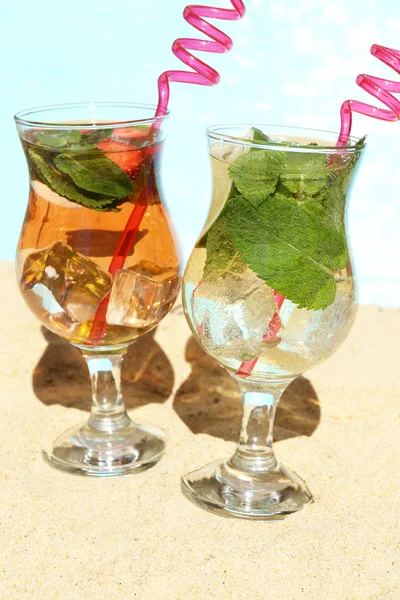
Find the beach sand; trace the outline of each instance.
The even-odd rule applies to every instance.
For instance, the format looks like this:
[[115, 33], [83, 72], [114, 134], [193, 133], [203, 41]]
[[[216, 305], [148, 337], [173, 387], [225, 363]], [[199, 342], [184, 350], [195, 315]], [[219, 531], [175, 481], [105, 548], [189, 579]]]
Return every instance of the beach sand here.
[[131, 347], [123, 371], [123, 389], [131, 416], [161, 425], [170, 436], [166, 454], [152, 470], [124, 477], [103, 479], [75, 476], [54, 470], [42, 461], [41, 449], [67, 428], [87, 418], [90, 405], [90, 381], [78, 351], [44, 331], [20, 299], [11, 263], [0, 263], [3, 294], [0, 299], [0, 315], [3, 338], [0, 368], [0, 598], [39, 600], [210, 600], [281, 598], [287, 600], [399, 600], [400, 594], [400, 310], [366, 306], [360, 307], [355, 326], [341, 349], [329, 360], [293, 383], [283, 397], [276, 421], [276, 456], [306, 480], [316, 502], [284, 520], [272, 523], [225, 519], [198, 509], [180, 494], [180, 475], [215, 459], [229, 456], [239, 432], [241, 403], [233, 381], [193, 341], [179, 305], [154, 332]]

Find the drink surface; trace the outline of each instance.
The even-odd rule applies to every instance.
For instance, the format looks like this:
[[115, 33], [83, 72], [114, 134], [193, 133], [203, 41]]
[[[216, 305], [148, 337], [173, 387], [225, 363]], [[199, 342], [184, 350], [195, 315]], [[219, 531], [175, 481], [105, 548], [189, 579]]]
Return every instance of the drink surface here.
[[[127, 128], [123, 130], [106, 129], [95, 139], [92, 131], [87, 141], [84, 134], [74, 133], [73, 140], [63, 138], [64, 131], [57, 134], [32, 132], [22, 140], [31, 174], [29, 202], [18, 246], [16, 265], [19, 284], [24, 298], [30, 308], [47, 328], [79, 345], [93, 346], [90, 336], [97, 309], [105, 298], [109, 299], [105, 331], [96, 346], [114, 346], [127, 344], [156, 325], [172, 306], [179, 288], [179, 260], [168, 216], [161, 202], [156, 183], [157, 160], [159, 145], [150, 139], [152, 130], [142, 128]], [[108, 272], [111, 260], [128, 220], [144, 186], [148, 189], [150, 200], [123, 268], [112, 277]]]
[[354, 164], [343, 154], [334, 158], [326, 152], [319, 155], [314, 147], [309, 153], [303, 151], [278, 157], [279, 168], [274, 171], [278, 150], [258, 150], [217, 143], [210, 148], [213, 174], [213, 201], [207, 221], [188, 263], [184, 277], [184, 306], [192, 332], [203, 348], [232, 372], [237, 372], [246, 361], [253, 361], [251, 375], [255, 378], [284, 378], [298, 375], [331, 355], [345, 339], [355, 319], [354, 285], [344, 226], [346, 195]]

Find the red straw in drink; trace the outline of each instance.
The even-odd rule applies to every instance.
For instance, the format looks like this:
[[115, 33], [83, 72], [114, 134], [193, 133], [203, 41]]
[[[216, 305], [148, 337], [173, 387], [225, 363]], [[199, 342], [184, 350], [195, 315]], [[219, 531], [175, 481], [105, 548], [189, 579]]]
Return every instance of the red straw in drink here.
[[[230, 0], [234, 9], [225, 9], [206, 6], [190, 5], [185, 8], [183, 14], [184, 19], [196, 29], [208, 36], [210, 40], [187, 38], [177, 38], [172, 45], [173, 54], [194, 71], [173, 70], [167, 71], [161, 74], [158, 80], [158, 89], [159, 99], [155, 116], [160, 116], [166, 114], [170, 93], [169, 82], [177, 82], [211, 86], [218, 84], [220, 77], [217, 71], [190, 53], [190, 50], [215, 53], [224, 53], [230, 50], [233, 44], [231, 38], [214, 26], [207, 22], [204, 18], [210, 18], [224, 20], [237, 20], [243, 17], [245, 13], [244, 3], [240, 0]], [[134, 207], [123, 232], [109, 267], [109, 272], [114, 276], [116, 272], [124, 266], [126, 259], [130, 252], [144, 215], [151, 199], [153, 186], [150, 175], [143, 189], [137, 202]], [[105, 332], [106, 326], [106, 314], [110, 296], [108, 295], [100, 304], [96, 312], [90, 335], [88, 339], [89, 343], [95, 345], [99, 343]], [[154, 149], [149, 149], [144, 158], [145, 165], [151, 163]], [[158, 128], [156, 123], [152, 128]]]

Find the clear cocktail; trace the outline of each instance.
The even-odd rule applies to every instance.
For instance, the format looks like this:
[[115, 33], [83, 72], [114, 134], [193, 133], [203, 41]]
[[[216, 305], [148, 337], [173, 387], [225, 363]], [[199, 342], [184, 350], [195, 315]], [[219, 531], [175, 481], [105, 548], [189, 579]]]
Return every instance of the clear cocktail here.
[[190, 498], [210, 509], [244, 516], [266, 518], [298, 510], [312, 497], [302, 481], [279, 466], [272, 451], [272, 425], [275, 408], [284, 389], [295, 377], [330, 356], [346, 338], [355, 318], [354, 283], [345, 230], [345, 211], [349, 186], [363, 146], [363, 141], [339, 149], [334, 146], [334, 135], [324, 142], [324, 132], [305, 132], [271, 126], [267, 134], [257, 126], [247, 130], [239, 127], [213, 127], [208, 131], [214, 183], [212, 207], [204, 229], [188, 263], [184, 277], [184, 301], [187, 320], [199, 344], [235, 377], [243, 394], [245, 406], [242, 434], [238, 449], [230, 461], [206, 467], [183, 478], [183, 489]]

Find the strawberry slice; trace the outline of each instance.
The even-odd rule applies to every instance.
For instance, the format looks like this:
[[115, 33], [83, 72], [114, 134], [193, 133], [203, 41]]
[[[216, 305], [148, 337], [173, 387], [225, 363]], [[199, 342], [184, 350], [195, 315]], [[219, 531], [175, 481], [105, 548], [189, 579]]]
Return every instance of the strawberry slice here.
[[133, 180], [139, 175], [143, 164], [143, 157], [141, 151], [130, 144], [110, 139], [107, 139], [95, 144], [100, 150], [104, 152], [107, 157], [114, 162], [119, 165], [122, 170]]
[[149, 139], [150, 132], [150, 128], [146, 127], [127, 127], [125, 128], [116, 128], [113, 130], [112, 137], [117, 139], [133, 141], [142, 142]]

